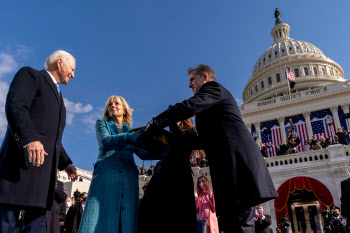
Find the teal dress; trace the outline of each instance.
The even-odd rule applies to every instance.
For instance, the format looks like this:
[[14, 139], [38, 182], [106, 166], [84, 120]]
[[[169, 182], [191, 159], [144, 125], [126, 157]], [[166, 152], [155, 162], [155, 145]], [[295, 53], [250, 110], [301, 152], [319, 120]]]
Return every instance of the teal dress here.
[[[79, 233], [137, 233], [138, 208], [139, 202], [139, 186], [138, 182], [139, 172], [134, 161], [133, 153], [137, 154], [141, 159], [149, 159], [147, 151], [138, 148], [127, 143], [127, 140], [130, 135], [129, 133], [119, 133], [115, 123], [111, 120], [97, 120], [96, 125], [96, 132], [99, 148], [99, 156], [94, 171], [89, 191], [87, 200], [79, 228]], [[131, 128], [124, 123], [124, 132], [128, 132]]]

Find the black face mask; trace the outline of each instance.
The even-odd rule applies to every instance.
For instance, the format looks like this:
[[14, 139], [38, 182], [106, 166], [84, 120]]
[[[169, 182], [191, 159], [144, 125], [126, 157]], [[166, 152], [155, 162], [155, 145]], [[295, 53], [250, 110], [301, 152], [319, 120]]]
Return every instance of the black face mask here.
[[83, 200], [81, 201], [86, 202], [86, 199], [88, 198], [85, 197], [81, 199]]
[[339, 216], [339, 213], [334, 213], [334, 216], [337, 217]]

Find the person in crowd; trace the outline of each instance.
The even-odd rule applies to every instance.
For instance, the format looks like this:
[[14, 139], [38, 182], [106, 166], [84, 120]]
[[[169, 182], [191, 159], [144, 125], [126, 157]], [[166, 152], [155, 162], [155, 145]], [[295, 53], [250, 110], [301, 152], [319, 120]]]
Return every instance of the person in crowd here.
[[260, 148], [259, 148], [261, 153], [264, 158], [267, 158], [266, 148], [264, 143], [262, 143], [261, 145], [260, 143]]
[[[197, 221], [206, 221], [207, 231], [203, 231], [209, 233], [219, 233], [218, 221], [217, 218], [216, 214], [214, 197], [210, 182], [205, 176], [202, 176], [198, 178], [197, 183], [197, 188], [195, 191], [195, 196], [197, 216]], [[201, 227], [199, 226], [197, 225], [197, 227]]]
[[75, 192], [73, 194], [74, 198], [76, 201], [76, 203], [79, 202], [80, 198], [80, 192], [78, 188], [77, 188]]
[[[68, 212], [66, 208], [66, 202], [61, 202], [63, 203], [59, 204], [59, 209], [58, 207], [59, 213], [59, 227], [60, 231], [58, 232], [63, 233], [64, 233], [64, 223], [66, 216], [67, 212]], [[68, 196], [67, 198], [69, 198]]]
[[65, 202], [66, 208], [66, 214], [68, 212], [69, 208], [73, 205], [73, 201], [72, 198], [68, 197], [67, 198]]
[[74, 77], [75, 65], [75, 60], [72, 55], [62, 50], [58, 50], [49, 56], [45, 63], [46, 70], [39, 71], [29, 67], [23, 67], [16, 74], [11, 83], [6, 100], [6, 106], [5, 110], [8, 123], [7, 131], [0, 150], [0, 232], [14, 232], [20, 209], [26, 209], [22, 227], [28, 232], [45, 232], [46, 210], [52, 209], [56, 179], [57, 169], [66, 171], [70, 180], [75, 181], [77, 177], [77, 171], [62, 145], [62, 137], [66, 120], [66, 110], [64, 105], [63, 96], [59, 88], [59, 84], [64, 85], [68, 84], [69, 80]]
[[337, 135], [339, 143], [344, 145], [348, 144], [346, 142], [345, 135], [349, 134], [348, 133], [344, 128], [338, 128], [337, 131], [336, 135]]
[[192, 89], [194, 96], [169, 108], [165, 111], [151, 120], [140, 134], [139, 140], [157, 134], [159, 130], [170, 125], [172, 123], [186, 119], [195, 115], [198, 133], [208, 159], [215, 196], [217, 215], [223, 217], [224, 233], [234, 232], [236, 233], [245, 232], [255, 232], [254, 226], [255, 206], [266, 201], [273, 199], [278, 195], [275, 189], [263, 158], [257, 145], [242, 119], [238, 106], [230, 92], [217, 82], [215, 73], [212, 68], [207, 65], [199, 65], [194, 68], [188, 69], [189, 81], [189, 87]]
[[303, 147], [303, 151], [306, 152], [310, 150], [310, 147], [306, 141], [305, 140]]
[[[47, 210], [46, 215], [46, 233], [59, 233], [60, 231], [60, 218], [61, 204], [64, 203], [67, 198], [67, 194], [64, 191], [63, 182], [62, 182], [58, 180], [57, 179], [56, 184], [54, 196], [54, 200], [52, 210]], [[64, 213], [65, 215], [65, 211], [64, 209]]]
[[326, 206], [323, 212], [322, 211], [322, 215], [324, 220], [324, 228], [326, 233], [328, 233], [332, 230], [329, 227], [330, 221], [333, 215], [332, 214], [330, 211], [330, 207], [328, 206]]
[[65, 229], [65, 233], [77, 233], [79, 229], [81, 223], [81, 219], [85, 208], [87, 196], [88, 196], [88, 193], [84, 192], [83, 191], [80, 195], [79, 200], [75, 205], [71, 206], [66, 216], [66, 217], [64, 225]]
[[311, 142], [311, 146], [314, 147], [316, 145], [317, 141], [316, 135], [312, 135]]
[[277, 146], [276, 149], [276, 156], [278, 156], [282, 155], [282, 152], [280, 146]]
[[133, 111], [123, 97], [119, 96], [112, 96], [107, 99], [103, 115], [103, 119], [96, 120], [96, 132], [99, 148], [99, 154], [94, 169], [85, 210], [82, 218], [82, 222], [79, 233], [103, 233], [107, 232], [128, 233], [137, 233], [137, 217], [139, 201], [139, 188], [138, 183], [139, 173], [136, 165], [134, 161], [133, 152], [142, 159], [148, 159], [148, 152], [132, 145], [139, 134], [138, 132], [130, 133], [132, 122], [132, 113]]
[[328, 147], [328, 144], [326, 139], [324, 138], [323, 137], [320, 141], [321, 143], [321, 147], [324, 148]]
[[288, 216], [284, 216], [280, 221], [280, 225], [281, 231], [283, 233], [290, 233], [290, 225], [291, 225], [289, 221]]
[[280, 145], [281, 153], [281, 155], [285, 155], [288, 154], [289, 150], [289, 147], [287, 143], [284, 143]]
[[145, 175], [146, 173], [146, 171], [144, 165], [142, 165], [140, 169], [140, 175]]
[[271, 216], [266, 214], [265, 215], [264, 209], [262, 205], [258, 205], [256, 206], [255, 221], [255, 233], [270, 233], [271, 229], [270, 226], [272, 223]]
[[[172, 136], [178, 138], [176, 145], [172, 146], [165, 146], [163, 149], [164, 158], [158, 162], [154, 169], [154, 173], [145, 191], [140, 205], [138, 233], [193, 233], [197, 233], [196, 226], [197, 226], [193, 179], [190, 164], [190, 158], [192, 151], [200, 148], [199, 144], [197, 149], [195, 141], [197, 138], [197, 133], [191, 118], [182, 121], [169, 126], [170, 130]], [[180, 194], [173, 195], [174, 190], [179, 190]], [[169, 199], [169, 194], [172, 197]], [[179, 218], [181, 219], [173, 221]]]
[[[344, 224], [343, 218], [340, 213], [340, 208], [336, 207], [333, 207], [332, 211], [333, 213], [333, 215], [330, 221], [329, 226], [330, 232], [335, 233], [344, 233], [346, 232], [343, 224]], [[346, 224], [346, 221], [345, 222]]]

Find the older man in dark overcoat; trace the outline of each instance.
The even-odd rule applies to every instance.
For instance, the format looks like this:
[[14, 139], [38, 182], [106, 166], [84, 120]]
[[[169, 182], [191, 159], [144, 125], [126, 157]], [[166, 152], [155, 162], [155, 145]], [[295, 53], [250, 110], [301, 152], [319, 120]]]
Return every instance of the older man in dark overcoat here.
[[45, 215], [47, 210], [52, 208], [56, 181], [57, 169], [66, 171], [70, 179], [74, 181], [77, 177], [77, 172], [61, 143], [66, 120], [66, 111], [61, 91], [58, 84], [68, 84], [69, 79], [74, 78], [75, 60], [72, 55], [64, 51], [59, 50], [50, 55], [45, 64], [47, 70], [38, 70], [28, 67], [21, 68], [16, 74], [10, 86], [6, 101], [5, 111], [8, 122], [8, 128], [0, 152], [0, 232], [13, 232], [20, 209], [26, 210], [22, 227], [22, 232], [31, 232], [40, 233], [45, 231]]
[[198, 133], [208, 159], [213, 186], [217, 212], [217, 216], [222, 217], [224, 226], [224, 233], [254, 232], [254, 206], [274, 198], [278, 196], [259, 148], [246, 127], [243, 121], [238, 107], [230, 92], [217, 82], [215, 73], [208, 65], [201, 65], [188, 69], [189, 79], [189, 87], [193, 90], [194, 96], [169, 108], [165, 111], [150, 121], [140, 135], [140, 142], [151, 135], [156, 134], [159, 129], [167, 126], [172, 122], [177, 122], [191, 117], [195, 115]]

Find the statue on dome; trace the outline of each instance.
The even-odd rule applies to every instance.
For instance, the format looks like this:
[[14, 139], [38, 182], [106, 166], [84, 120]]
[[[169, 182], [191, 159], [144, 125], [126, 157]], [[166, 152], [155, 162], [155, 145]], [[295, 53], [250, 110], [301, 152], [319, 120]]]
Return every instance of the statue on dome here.
[[282, 22], [282, 20], [280, 16], [281, 16], [281, 14], [279, 10], [278, 9], [277, 7], [274, 14], [274, 15], [276, 19], [275, 21], [275, 25], [281, 24]]

